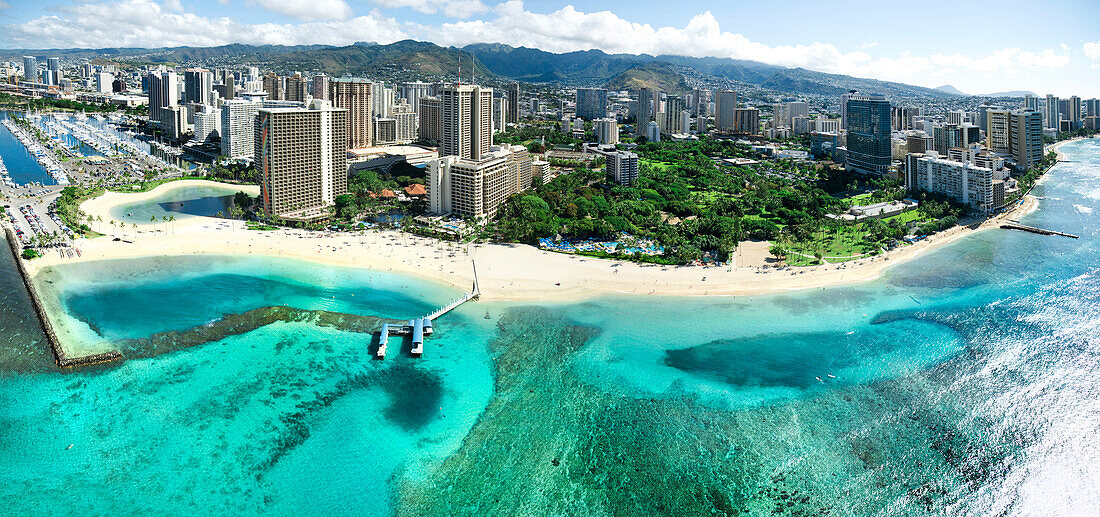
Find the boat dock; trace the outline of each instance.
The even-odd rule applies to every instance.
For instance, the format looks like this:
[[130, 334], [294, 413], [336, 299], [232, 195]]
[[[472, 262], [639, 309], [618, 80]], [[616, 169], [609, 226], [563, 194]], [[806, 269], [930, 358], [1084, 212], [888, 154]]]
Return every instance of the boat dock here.
[[1014, 220], [1007, 220], [1006, 222], [1002, 223], [1000, 227], [1004, 229], [1011, 229], [1029, 232], [1041, 235], [1070, 237], [1068, 238], [1078, 239], [1079, 236], [1072, 234], [1046, 229], [1036, 227], [1022, 224]]
[[433, 321], [455, 309], [464, 303], [481, 297], [476, 277], [476, 264], [473, 269], [475, 277], [472, 290], [453, 300], [431, 313], [422, 317], [408, 320], [408, 325], [384, 323], [379, 333], [378, 344], [375, 354], [376, 359], [384, 359], [388, 348], [389, 336], [411, 337], [410, 356], [419, 357], [423, 354], [423, 346], [425, 337], [433, 334]]

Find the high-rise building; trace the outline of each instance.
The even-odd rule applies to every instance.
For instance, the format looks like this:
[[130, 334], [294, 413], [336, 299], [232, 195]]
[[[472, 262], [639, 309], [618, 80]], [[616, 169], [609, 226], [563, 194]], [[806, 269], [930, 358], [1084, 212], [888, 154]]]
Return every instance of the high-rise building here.
[[1045, 127], [1059, 129], [1059, 122], [1061, 118], [1059, 108], [1059, 98], [1049, 94], [1046, 97], [1046, 102], [1044, 108], [1044, 119]]
[[946, 156], [949, 149], [957, 147], [964, 147], [966, 144], [962, 128], [957, 124], [950, 123], [933, 127], [933, 149], [941, 155]]
[[735, 117], [737, 122], [737, 126], [734, 132], [736, 134], [755, 136], [760, 134], [760, 113], [759, 109], [753, 108], [737, 108], [735, 111]]
[[891, 112], [890, 103], [882, 95], [850, 95], [846, 102], [846, 110], [848, 129], [846, 141], [847, 145], [847, 168], [860, 172], [875, 174], [885, 174], [889, 172], [892, 158], [891, 139]]
[[439, 214], [452, 214], [479, 219], [493, 219], [502, 203], [514, 194], [531, 187], [533, 178], [532, 159], [525, 147], [503, 144], [492, 148], [480, 159], [474, 160], [452, 155], [446, 155], [428, 162], [428, 181], [426, 187], [429, 199], [429, 211]]
[[797, 117], [809, 117], [809, 110], [808, 103], [800, 101], [795, 102], [788, 102], [785, 109], [786, 113], [785, 125], [793, 128], [793, 119]]
[[619, 144], [619, 131], [616, 119], [610, 118], [606, 118], [594, 120], [594, 129], [599, 144]]
[[104, 72], [99, 72], [94, 74], [96, 92], [105, 94], [112, 93], [112, 87], [114, 80], [114, 78], [112, 74]]
[[645, 135], [648, 128], [649, 123], [652, 119], [653, 115], [653, 91], [644, 88], [637, 91], [636, 114], [635, 133], [640, 136]]
[[63, 75], [60, 62], [60, 58], [56, 57], [49, 57], [47, 63], [48, 79], [47, 83], [53, 85], [59, 85]]
[[263, 77], [263, 90], [268, 93], [268, 99], [273, 100], [286, 100], [285, 91], [285, 86], [286, 78], [272, 73]]
[[513, 124], [518, 123], [519, 117], [519, 101], [520, 91], [518, 83], [511, 83], [507, 89], [507, 98], [506, 123]]
[[314, 75], [312, 79], [311, 90], [311, 94], [314, 99], [329, 101], [332, 101], [331, 94], [330, 77], [324, 74]]
[[194, 115], [194, 140], [202, 143], [207, 141], [211, 138], [219, 135], [221, 128], [221, 111], [208, 106], [205, 111], [196, 112]]
[[386, 88], [382, 82], [374, 82], [371, 87], [371, 111], [372, 117], [378, 118], [383, 117], [388, 117], [390, 108], [393, 103], [394, 97], [392, 89]]
[[848, 122], [847, 105], [849, 100], [858, 93], [854, 90], [850, 90], [849, 93], [842, 94], [840, 97], [841, 129], [846, 130], [848, 129]]
[[442, 101], [437, 97], [424, 97], [420, 99], [420, 110], [418, 114], [418, 136], [420, 140], [427, 142], [439, 142], [442, 138]]
[[660, 128], [656, 121], [652, 121], [647, 125], [646, 134], [647, 140], [653, 142], [659, 142], [661, 134]]
[[33, 56], [23, 56], [24, 81], [35, 82], [38, 80], [38, 69], [37, 58]]
[[1068, 116], [1065, 118], [1070, 121], [1075, 129], [1080, 129], [1082, 124], [1083, 117], [1082, 108], [1082, 103], [1081, 98], [1075, 95], [1070, 97], [1068, 101]]
[[213, 105], [213, 75], [210, 71], [203, 69], [188, 69], [184, 71], [184, 91], [183, 93], [184, 103], [192, 103], [204, 105]]
[[978, 166], [967, 161], [956, 161], [947, 159], [934, 152], [929, 154], [910, 154], [906, 156], [906, 185], [909, 190], [930, 192], [949, 197], [961, 203], [975, 206], [986, 211], [992, 210], [994, 201], [994, 171], [988, 168]]
[[934, 143], [932, 138], [922, 131], [915, 131], [908, 134], [906, 138], [907, 149], [909, 153], [923, 154], [930, 150], [934, 150]]
[[347, 110], [334, 108], [328, 102], [319, 100], [311, 103], [310, 108], [284, 108], [262, 109], [257, 113], [255, 135], [255, 156], [261, 182], [261, 201], [264, 211], [269, 217], [302, 222], [310, 222], [328, 218], [336, 197], [347, 193], [347, 149], [344, 144], [347, 140]]
[[1096, 117], [1100, 115], [1100, 99], [1090, 99], [1085, 101], [1085, 110], [1088, 116]]
[[395, 127], [395, 133], [394, 138], [396, 142], [404, 144], [411, 143], [417, 139], [417, 115], [409, 104], [403, 98], [402, 101], [394, 105], [391, 110], [391, 117], [394, 121]]
[[286, 87], [285, 100], [297, 102], [306, 102], [309, 96], [308, 89], [308, 81], [298, 74], [286, 78]]
[[816, 159], [821, 159], [834, 156], [839, 145], [839, 136], [837, 132], [833, 131], [815, 131], [810, 133], [810, 148], [811, 155]]
[[149, 89], [148, 106], [150, 120], [159, 124], [163, 127], [167, 109], [178, 106], [179, 94], [179, 87], [177, 74], [173, 71], [153, 71], [148, 74]]
[[628, 186], [633, 185], [637, 180], [639, 168], [639, 159], [638, 155], [632, 152], [622, 151], [613, 151], [615, 152], [602, 153], [606, 158], [606, 174], [614, 180], [617, 184]]
[[432, 83], [416, 81], [403, 83], [401, 87], [400, 97], [406, 100], [408, 104], [412, 107], [414, 113], [419, 113], [418, 102], [420, 98], [431, 96]]
[[253, 159], [255, 150], [254, 140], [255, 126], [255, 119], [261, 104], [239, 99], [233, 99], [222, 103], [220, 120], [221, 154], [230, 159]]
[[506, 126], [507, 108], [507, 99], [504, 97], [494, 97], [492, 101], [492, 130], [493, 134], [505, 131]]
[[225, 74], [222, 84], [224, 89], [222, 97], [223, 99], [230, 100], [235, 98], [237, 93], [237, 83], [235, 77], [231, 74]]
[[397, 124], [395, 119], [391, 118], [376, 118], [374, 121], [374, 145], [379, 146], [397, 144]]
[[348, 127], [345, 133], [348, 139], [347, 148], [351, 149], [369, 147], [373, 144], [372, 134], [373, 130], [372, 113], [372, 83], [364, 79], [354, 78], [332, 78], [331, 83], [331, 100], [335, 107], [347, 110], [346, 119]]
[[600, 88], [578, 88], [576, 95], [576, 116], [589, 121], [607, 117], [607, 90]]
[[1035, 111], [1039, 111], [1039, 101], [1038, 97], [1029, 93], [1030, 94], [1025, 94], [1022, 109], [1030, 110]]
[[670, 134], [682, 132], [680, 115], [684, 108], [684, 103], [682, 97], [670, 95], [666, 97], [665, 106], [665, 111], [661, 113], [658, 122], [663, 133]]
[[479, 160], [488, 153], [492, 143], [492, 105], [493, 89], [473, 85], [454, 85], [445, 87], [441, 91], [441, 127], [440, 156], [456, 156], [468, 160]]
[[989, 110], [989, 124], [987, 128], [987, 145], [993, 152], [1011, 159], [1017, 169], [1022, 170], [1037, 166], [1042, 160], [1043, 156], [1042, 131], [1042, 115], [1038, 112], [1027, 110], [1014, 111], [1004, 110]]
[[737, 129], [737, 119], [738, 99], [736, 91], [726, 90], [720, 90], [715, 93], [715, 126], [719, 133], [734, 133]]

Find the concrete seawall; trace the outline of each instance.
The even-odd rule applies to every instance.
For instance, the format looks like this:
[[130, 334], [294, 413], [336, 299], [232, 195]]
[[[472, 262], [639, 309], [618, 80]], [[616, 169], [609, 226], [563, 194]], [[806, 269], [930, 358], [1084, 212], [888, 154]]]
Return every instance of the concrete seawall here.
[[5, 234], [9, 247], [35, 310], [43, 332], [46, 337], [57, 364], [61, 369], [105, 363], [122, 359], [122, 354], [115, 351], [79, 357], [69, 357], [61, 346], [32, 280], [26, 269], [22, 256], [18, 238], [10, 227], [4, 226]]

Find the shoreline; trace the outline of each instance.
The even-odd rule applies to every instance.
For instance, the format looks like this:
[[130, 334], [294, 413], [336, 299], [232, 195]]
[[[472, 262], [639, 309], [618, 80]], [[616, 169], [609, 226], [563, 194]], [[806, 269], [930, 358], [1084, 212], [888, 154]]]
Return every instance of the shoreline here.
[[[113, 241], [111, 235], [76, 242], [82, 256], [66, 258], [53, 253], [26, 263], [32, 277], [49, 266], [97, 260], [128, 259], [156, 256], [204, 255], [252, 255], [297, 259], [317, 264], [395, 272], [446, 284], [465, 292], [472, 286], [474, 261], [483, 299], [497, 301], [576, 301], [607, 295], [698, 296], [747, 296], [867, 282], [880, 278], [886, 269], [966, 236], [998, 226], [1000, 220], [1024, 216], [1037, 208], [1038, 201], [1030, 195], [1011, 210], [984, 221], [977, 227], [958, 226], [881, 255], [834, 264], [799, 267], [732, 267], [670, 266], [619, 261], [551, 252], [521, 244], [462, 244], [434, 240], [388, 229], [354, 233], [310, 232], [302, 230], [248, 231], [242, 221], [193, 216], [177, 220], [166, 232], [162, 224], [139, 224], [137, 233], [124, 232], [132, 242]], [[85, 201], [80, 207], [89, 215], [107, 216], [116, 205], [152, 199], [174, 188], [216, 184], [240, 190], [240, 186], [197, 180], [181, 180], [141, 193], [110, 193]]]
[[1066, 156], [1060, 149], [1063, 145], [1092, 138], [1100, 138], [1100, 136], [1088, 137], [1080, 136], [1056, 142], [1047, 147], [1047, 151], [1055, 151], [1058, 162], [1067, 161]]
[[[88, 215], [103, 217], [104, 223], [114, 216], [110, 212], [115, 208], [122, 205], [146, 202], [179, 189], [194, 187], [200, 187], [223, 188], [228, 190], [243, 191], [252, 196], [259, 195], [259, 186], [251, 185], [240, 185], [210, 180], [188, 179], [181, 179], [160, 184], [148, 191], [142, 192], [118, 192], [109, 190], [98, 196], [84, 201], [80, 204], [80, 209]], [[200, 216], [188, 215], [181, 215], [174, 224]], [[158, 225], [163, 223], [152, 223], [148, 221], [127, 224], [136, 224], [140, 227]]]

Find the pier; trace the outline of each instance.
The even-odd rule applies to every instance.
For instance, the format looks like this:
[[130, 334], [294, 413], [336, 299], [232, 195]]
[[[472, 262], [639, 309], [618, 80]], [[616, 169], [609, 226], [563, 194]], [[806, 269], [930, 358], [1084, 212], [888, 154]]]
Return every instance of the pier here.
[[479, 298], [480, 294], [476, 273], [476, 265], [474, 265], [474, 280], [472, 290], [453, 300], [426, 316], [409, 320], [407, 325], [398, 325], [387, 323], [383, 324], [379, 334], [378, 346], [375, 353], [376, 359], [384, 359], [388, 346], [388, 339], [391, 335], [411, 337], [411, 343], [410, 354], [414, 357], [420, 357], [423, 352], [424, 338], [433, 333], [433, 321], [469, 301]]
[[69, 357], [62, 348], [35, 287], [32, 279], [27, 271], [21, 255], [20, 242], [11, 228], [5, 225], [4, 228], [7, 242], [33, 306], [49, 346], [54, 356], [57, 366], [63, 369], [105, 363], [122, 359], [122, 354], [116, 351], [77, 357]]
[[1072, 234], [1046, 229], [1036, 227], [1022, 224], [1014, 220], [1007, 220], [1006, 222], [1002, 223], [1000, 227], [1004, 229], [1010, 229], [1024, 231], [1041, 235], [1070, 237], [1068, 238], [1078, 239], [1079, 236]]

